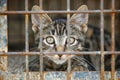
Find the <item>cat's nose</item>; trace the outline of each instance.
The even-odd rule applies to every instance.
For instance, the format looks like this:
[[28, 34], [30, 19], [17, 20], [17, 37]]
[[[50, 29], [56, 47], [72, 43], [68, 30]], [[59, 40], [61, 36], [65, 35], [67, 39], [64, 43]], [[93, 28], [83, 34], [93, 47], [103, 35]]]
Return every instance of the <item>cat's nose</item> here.
[[56, 48], [58, 52], [63, 52], [64, 50], [64, 46], [60, 46], [62, 45], [56, 47]]
[[60, 57], [63, 55], [61, 54], [57, 55]]
[[54, 55], [53, 58], [55, 60], [66, 60], [68, 56], [66, 55], [61, 55], [63, 54], [59, 55]]

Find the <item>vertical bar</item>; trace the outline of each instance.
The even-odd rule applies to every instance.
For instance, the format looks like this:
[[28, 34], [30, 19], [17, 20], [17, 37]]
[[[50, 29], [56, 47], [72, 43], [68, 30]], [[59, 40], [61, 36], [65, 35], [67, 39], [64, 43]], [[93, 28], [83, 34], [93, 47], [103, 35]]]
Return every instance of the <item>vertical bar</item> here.
[[[40, 44], [39, 42], [40, 53], [42, 53], [42, 31], [43, 33], [42, 26], [43, 26], [42, 19], [42, 14], [40, 14], [40, 21], [39, 26], [40, 24], [39, 28], [40, 26]], [[40, 2], [39, 7], [40, 5], [41, 11], [43, 10], [42, 7], [42, 0], [38, 1]]]
[[[72, 59], [68, 58], [68, 62], [67, 75], [67, 80], [71, 80], [70, 71], [71, 73], [71, 60]], [[70, 23], [69, 22], [70, 18], [70, 14], [68, 12], [67, 17], [67, 27], [68, 39], [70, 38]], [[70, 11], [70, 0], [67, 0], [67, 11]], [[68, 50], [70, 50], [70, 43], [68, 41]], [[69, 54], [69, 56], [70, 56], [70, 55]]]
[[39, 0], [39, 5], [41, 8], [42, 10], [43, 8], [43, 0]]
[[[42, 28], [43, 30], [42, 26], [43, 28], [42, 18], [42, 14], [40, 14], [40, 27], [39, 25], [40, 29], [40, 42], [39, 46], [40, 50], [40, 58], [39, 56], [40, 64], [40, 79], [43, 80], [44, 80], [44, 78], [43, 75], [44, 77], [43, 70], [43, 56], [42, 43], [42, 35], [43, 31]], [[43, 0], [39, 0], [39, 5], [41, 9], [42, 12], [43, 8], [43, 6], [42, 8], [43, 4], [42, 6]]]
[[[27, 21], [29, 21], [28, 14], [25, 14], [25, 51], [28, 52], [29, 52], [29, 43], [28, 34], [29, 36], [28, 31], [28, 26], [29, 22]], [[28, 0], [25, 0], [25, 11], [28, 11]]]
[[100, 79], [103, 80], [105, 79], [104, 74], [104, 12], [103, 14], [104, 6], [104, 2], [103, 1], [105, 0], [101, 0], [100, 7], [101, 11], [100, 14], [100, 22], [101, 20], [100, 25], [101, 27], [100, 30], [101, 33], [100, 34], [101, 39], [100, 37], [101, 41], [101, 47], [100, 45], [101, 51], [101, 70]]
[[[111, 21], [112, 19], [111, 24], [111, 32], [112, 44], [111, 43], [112, 49], [111, 47], [112, 51], [114, 52], [115, 48], [115, 13], [112, 13], [111, 18], [112, 18]], [[112, 54], [111, 67], [112, 71], [111, 69], [111, 80], [115, 80], [115, 54], [113, 53]], [[116, 10], [115, 9], [115, 0], [112, 0], [112, 11]]]
[[[28, 52], [29, 52], [29, 43], [28, 34], [29, 36], [28, 31], [28, 25], [29, 21], [28, 14], [25, 14], [25, 51]], [[25, 56], [26, 68], [26, 80], [29, 80], [29, 69], [28, 64], [29, 66], [28, 62], [29, 63], [28, 59], [28, 55]], [[25, 11], [28, 11], [28, 0], [25, 0]]]
[[[68, 40], [70, 37], [70, 26], [69, 28], [70, 24], [69, 22], [70, 18], [70, 13], [67, 13], [67, 30]], [[67, 11], [70, 11], [70, 0], [67, 0]], [[68, 50], [70, 50], [70, 43], [68, 41]]]

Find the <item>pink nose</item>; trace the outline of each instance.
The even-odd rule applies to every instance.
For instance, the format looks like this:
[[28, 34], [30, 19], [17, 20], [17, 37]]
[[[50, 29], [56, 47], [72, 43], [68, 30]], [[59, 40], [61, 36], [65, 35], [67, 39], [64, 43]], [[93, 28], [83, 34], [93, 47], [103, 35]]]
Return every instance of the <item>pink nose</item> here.
[[63, 52], [64, 50], [64, 46], [57, 46], [56, 48], [58, 52]]

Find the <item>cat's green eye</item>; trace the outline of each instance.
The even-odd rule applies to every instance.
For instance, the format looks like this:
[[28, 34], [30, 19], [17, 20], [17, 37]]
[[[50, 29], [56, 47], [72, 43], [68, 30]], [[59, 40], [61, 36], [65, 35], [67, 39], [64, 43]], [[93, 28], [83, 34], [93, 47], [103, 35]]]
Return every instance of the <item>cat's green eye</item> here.
[[53, 44], [54, 42], [54, 38], [52, 36], [48, 36], [47, 38], [46, 36], [46, 42], [49, 44]]

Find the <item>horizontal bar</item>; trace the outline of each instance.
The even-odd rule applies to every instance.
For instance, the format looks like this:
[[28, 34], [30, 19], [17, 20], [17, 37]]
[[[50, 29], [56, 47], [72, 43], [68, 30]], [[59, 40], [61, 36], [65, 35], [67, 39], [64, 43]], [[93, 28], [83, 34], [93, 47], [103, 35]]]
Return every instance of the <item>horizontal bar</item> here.
[[[43, 52], [41, 53], [50, 55], [57, 54], [63, 54], [72, 55], [70, 54], [80, 55], [78, 54], [86, 55], [91, 54], [89, 55], [95, 54], [99, 54], [100, 56], [101, 51], [91, 51], [89, 52]], [[13, 55], [24, 55], [22, 56], [27, 55], [42, 55], [40, 53], [42, 52], [0, 52], [0, 56]], [[120, 55], [120, 51], [104, 51], [104, 54], [108, 55], [109, 54], [113, 54], [114, 53], [116, 55]]]
[[[37, 13], [41, 14], [45, 14], [45, 13], [49, 14], [53, 14], [53, 13], [57, 14], [61, 14], [66, 13], [64, 14], [73, 13], [100, 13], [102, 11], [100, 10], [94, 10], [82, 11], [72, 10], [70, 11], [0, 11], [0, 13], [1, 15], [6, 14], [39, 14]], [[104, 13], [120, 13], [120, 10], [113, 10], [115, 11], [111, 10], [103, 10]]]

